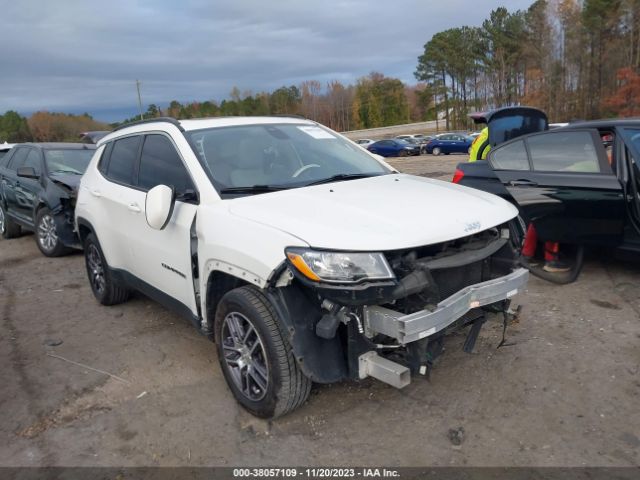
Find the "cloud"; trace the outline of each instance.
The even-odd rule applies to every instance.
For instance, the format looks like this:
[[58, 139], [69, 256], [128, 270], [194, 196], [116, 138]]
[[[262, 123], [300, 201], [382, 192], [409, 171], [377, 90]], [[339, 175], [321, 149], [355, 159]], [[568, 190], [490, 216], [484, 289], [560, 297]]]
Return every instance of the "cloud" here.
[[[3, 4], [3, 25], [0, 31], [0, 111], [14, 109], [26, 113], [42, 109], [55, 111], [88, 112], [107, 120], [118, 120], [136, 110], [135, 79], [142, 80], [143, 103], [165, 104], [173, 99], [183, 101], [226, 98], [234, 85], [242, 91], [270, 91], [283, 85], [297, 84], [306, 79], [352, 81], [374, 70], [414, 83], [413, 72], [424, 45], [434, 33], [453, 26], [477, 25], [502, 2], [495, 0], [451, 0], [444, 2], [417, 0], [398, 0], [393, 3], [356, 0], [327, 0], [321, 1], [279, 0], [191, 1], [115, 0], [107, 3], [88, 0], [53, 2], [46, 0], [23, 0]], [[510, 0], [508, 9], [527, 8], [532, 0]]]

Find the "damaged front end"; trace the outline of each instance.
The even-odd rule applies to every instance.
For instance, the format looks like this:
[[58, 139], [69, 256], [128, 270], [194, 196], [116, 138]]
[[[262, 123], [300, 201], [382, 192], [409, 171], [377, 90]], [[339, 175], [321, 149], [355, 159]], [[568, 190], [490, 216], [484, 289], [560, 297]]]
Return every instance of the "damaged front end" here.
[[338, 255], [330, 252], [315, 252], [311, 255], [295, 250], [287, 252], [287, 265], [267, 292], [288, 330], [290, 341], [299, 364], [307, 376], [317, 382], [326, 383], [348, 378], [356, 379], [371, 376], [401, 389], [410, 382], [411, 374], [427, 374], [442, 348], [443, 337], [449, 332], [472, 324], [464, 349], [471, 352], [488, 311], [502, 313], [506, 330], [510, 298], [525, 287], [529, 274], [517, 264], [519, 229], [515, 221], [452, 241], [410, 249], [367, 254], [358, 252], [344, 253], [328, 268], [327, 256]]
[[70, 185], [55, 178], [51, 178], [55, 186], [47, 190], [45, 194], [46, 198], [42, 198], [42, 203], [50, 206], [52, 216], [56, 225], [56, 231], [58, 238], [66, 247], [75, 248], [81, 248], [80, 242], [75, 230], [75, 225], [74, 214], [77, 197], [77, 187], [74, 185]]

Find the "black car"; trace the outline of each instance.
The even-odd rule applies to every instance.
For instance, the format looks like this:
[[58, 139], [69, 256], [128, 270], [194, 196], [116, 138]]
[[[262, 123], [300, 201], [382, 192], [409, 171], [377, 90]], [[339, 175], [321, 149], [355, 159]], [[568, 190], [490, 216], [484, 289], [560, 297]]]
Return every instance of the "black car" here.
[[0, 231], [3, 237], [8, 239], [19, 235], [22, 229], [35, 231], [36, 243], [44, 255], [52, 257], [62, 255], [79, 246], [74, 230], [74, 212], [76, 195], [80, 180], [95, 150], [95, 146], [86, 144], [60, 143], [27, 143], [16, 146], [0, 160]]
[[525, 222], [534, 221], [539, 239], [563, 243], [575, 253], [572, 274], [565, 279], [571, 281], [578, 275], [582, 261], [582, 247], [588, 245], [612, 247], [628, 251], [640, 252], [640, 120], [619, 119], [573, 123], [568, 126], [517, 137], [501, 144], [491, 150], [486, 161], [458, 164], [454, 178], [454, 182], [496, 194], [514, 203], [518, 208]]

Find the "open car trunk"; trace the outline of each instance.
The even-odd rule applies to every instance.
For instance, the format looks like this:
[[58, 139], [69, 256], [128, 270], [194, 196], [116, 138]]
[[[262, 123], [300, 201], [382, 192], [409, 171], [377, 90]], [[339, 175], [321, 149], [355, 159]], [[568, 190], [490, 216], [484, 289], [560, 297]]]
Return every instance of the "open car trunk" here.
[[548, 130], [549, 124], [547, 116], [543, 111], [530, 107], [506, 107], [492, 111], [473, 113], [469, 115], [476, 125], [485, 124], [489, 127], [489, 143], [492, 148], [511, 139], [527, 134]]

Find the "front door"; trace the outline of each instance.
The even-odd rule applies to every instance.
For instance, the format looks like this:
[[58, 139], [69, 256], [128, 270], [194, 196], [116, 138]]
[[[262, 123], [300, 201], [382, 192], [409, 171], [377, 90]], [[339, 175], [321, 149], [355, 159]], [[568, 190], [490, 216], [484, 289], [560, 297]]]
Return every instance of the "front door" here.
[[[197, 311], [193, 280], [191, 245], [191, 229], [197, 212], [197, 203], [194, 184], [175, 146], [168, 136], [161, 134], [145, 135], [136, 176], [137, 189], [133, 193], [133, 204], [140, 210], [132, 213], [129, 233], [131, 237], [132, 259], [132, 274], [186, 306], [196, 316]], [[171, 219], [163, 230], [152, 229], [146, 222], [145, 209], [146, 192], [160, 183], [174, 188], [176, 199]]]
[[15, 176], [13, 182], [14, 204], [9, 206], [11, 213], [20, 218], [29, 225], [35, 223], [34, 211], [37, 201], [38, 194], [42, 187], [39, 179], [21, 177], [17, 176], [16, 170], [21, 167], [31, 167], [39, 177], [42, 173], [42, 153], [34, 148], [29, 148], [26, 156], [22, 155], [16, 161], [12, 161], [12, 169]]
[[625, 192], [627, 212], [628, 224], [632, 230], [635, 230], [636, 235], [628, 235], [636, 238], [640, 233], [640, 128], [622, 128], [618, 133], [624, 138], [624, 144], [620, 145], [617, 151], [618, 155], [622, 156], [624, 160], [624, 167], [623, 176]]
[[491, 151], [488, 160], [497, 175], [517, 204], [525, 220], [533, 222], [540, 238], [544, 240], [580, 244], [617, 245], [621, 242], [624, 227], [625, 205], [622, 185], [611, 169], [598, 130], [561, 130], [549, 131], [511, 141]]

